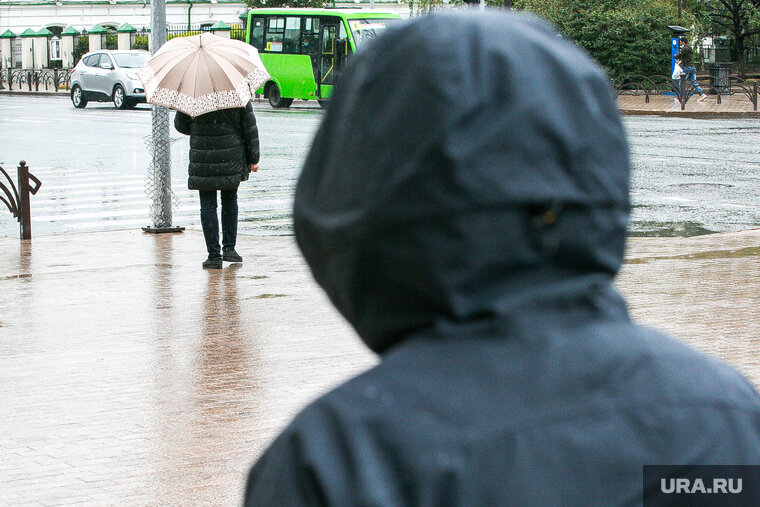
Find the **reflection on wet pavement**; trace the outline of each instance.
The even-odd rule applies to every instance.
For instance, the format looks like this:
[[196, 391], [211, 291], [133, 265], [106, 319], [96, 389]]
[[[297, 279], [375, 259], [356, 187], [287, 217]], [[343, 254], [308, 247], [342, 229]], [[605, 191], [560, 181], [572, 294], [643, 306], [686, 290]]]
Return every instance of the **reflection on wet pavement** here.
[[[89, 505], [233, 505], [239, 503], [248, 466], [299, 408], [340, 381], [371, 366], [375, 362], [311, 279], [291, 237], [239, 236], [238, 250], [244, 258], [243, 265], [226, 265], [222, 271], [200, 269], [206, 252], [200, 231], [154, 236], [131, 231], [38, 237], [31, 242], [0, 238], [0, 404], [4, 408], [0, 424], [0, 505], [83, 503]], [[629, 243], [626, 263], [616, 283], [628, 298], [633, 318], [679, 336], [696, 347], [734, 364], [760, 386], [757, 322], [760, 315], [760, 230], [687, 238], [633, 238]]]
[[202, 271], [200, 264], [206, 253], [201, 233], [153, 236], [135, 232], [99, 233], [35, 238], [33, 243], [0, 239], [3, 288], [0, 299], [0, 402], [5, 412], [0, 425], [0, 504], [83, 502], [93, 505], [114, 504], [230, 505], [239, 502], [247, 468], [271, 438], [302, 405], [341, 380], [371, 365], [374, 361], [311, 280], [290, 237], [242, 237], [237, 248], [246, 261], [241, 265], [226, 265], [222, 271]]
[[731, 363], [751, 379], [756, 387], [760, 387], [760, 334], [756, 323], [760, 320], [760, 228], [735, 233], [717, 234], [691, 238], [631, 238], [628, 244], [627, 261], [618, 278], [618, 283], [626, 294], [632, 316], [639, 321], [680, 337], [693, 346]]

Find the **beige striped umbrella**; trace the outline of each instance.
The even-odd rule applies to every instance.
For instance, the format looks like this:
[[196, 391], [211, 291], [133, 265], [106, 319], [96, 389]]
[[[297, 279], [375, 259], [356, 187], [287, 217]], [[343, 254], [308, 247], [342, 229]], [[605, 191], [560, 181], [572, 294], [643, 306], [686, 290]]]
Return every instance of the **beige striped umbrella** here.
[[194, 117], [207, 112], [229, 108], [244, 107], [258, 88], [270, 78], [255, 48], [241, 41], [219, 37], [209, 33], [177, 38], [167, 41], [137, 73], [144, 85], [147, 102], [178, 110]]

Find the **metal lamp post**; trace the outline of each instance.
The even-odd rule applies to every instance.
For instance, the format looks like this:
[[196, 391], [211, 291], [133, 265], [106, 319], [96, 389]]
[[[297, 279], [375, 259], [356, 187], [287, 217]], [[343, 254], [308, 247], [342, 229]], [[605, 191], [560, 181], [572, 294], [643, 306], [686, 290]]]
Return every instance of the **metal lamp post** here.
[[[172, 226], [172, 201], [173, 195], [171, 189], [171, 144], [169, 132], [169, 110], [165, 107], [152, 104], [152, 136], [150, 144], [152, 149], [152, 162], [148, 177], [147, 189], [152, 200], [151, 207], [152, 226], [142, 227], [143, 231], [152, 233], [177, 232], [184, 231], [184, 227]], [[151, 0], [151, 18], [150, 49], [153, 55], [167, 41], [166, 20], [166, 5], [165, 0]]]

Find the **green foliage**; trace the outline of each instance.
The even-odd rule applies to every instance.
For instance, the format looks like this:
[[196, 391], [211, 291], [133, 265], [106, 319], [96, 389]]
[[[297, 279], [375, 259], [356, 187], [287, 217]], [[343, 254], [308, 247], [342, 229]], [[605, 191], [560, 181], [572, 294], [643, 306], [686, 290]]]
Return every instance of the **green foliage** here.
[[82, 56], [89, 51], [89, 37], [85, 35], [83, 36], [79, 36], [76, 42], [74, 49], [74, 64], [78, 63]]
[[230, 32], [230, 38], [236, 40], [245, 41], [245, 31], [246, 30], [241, 27], [234, 25], [233, 26]]
[[676, 6], [669, 0], [515, 0], [514, 6], [531, 11], [553, 23], [561, 33], [583, 47], [604, 66], [612, 78], [617, 81], [627, 76], [638, 74], [646, 75], [669, 74], [670, 59], [669, 54], [669, 43], [671, 35], [668, 25], [692, 26], [694, 18], [689, 15], [683, 15], [679, 23]]
[[105, 49], [114, 50], [118, 49], [118, 37], [116, 33], [107, 33], [105, 39]]
[[139, 35], [135, 37], [135, 41], [132, 49], [136, 49], [149, 50], [149, 41], [148, 36], [139, 36]]

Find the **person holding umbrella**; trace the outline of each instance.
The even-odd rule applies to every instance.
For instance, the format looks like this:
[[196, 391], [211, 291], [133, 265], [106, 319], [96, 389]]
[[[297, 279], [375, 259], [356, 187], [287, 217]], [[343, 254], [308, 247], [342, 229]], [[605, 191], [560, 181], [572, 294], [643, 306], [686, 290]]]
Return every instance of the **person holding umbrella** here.
[[[250, 172], [257, 172], [260, 157], [258, 131], [250, 100], [255, 90], [269, 78], [255, 48], [240, 41], [226, 39], [205, 33], [197, 36], [176, 38], [164, 44], [139, 72], [145, 86], [148, 103], [166, 106], [178, 110], [174, 121], [177, 131], [190, 136], [188, 189], [199, 191], [201, 224], [209, 257], [202, 264], [205, 269], [221, 269], [224, 261], [241, 263], [243, 259], [235, 250], [238, 218], [237, 190], [241, 182], [248, 180]], [[217, 214], [217, 191], [221, 196], [222, 245], [219, 244], [219, 222]]]
[[[259, 143], [257, 125], [250, 101], [244, 108], [227, 109], [209, 112], [194, 118], [182, 112], [176, 114], [174, 122], [177, 131], [190, 136], [189, 173], [188, 188], [199, 191], [201, 223], [209, 257], [203, 263], [204, 268], [221, 269], [223, 261], [242, 262], [242, 257], [235, 251], [238, 215], [237, 192], [240, 182], [248, 180], [249, 173], [258, 171], [259, 153]], [[219, 243], [219, 224], [217, 214], [217, 190], [221, 196], [222, 252]]]

